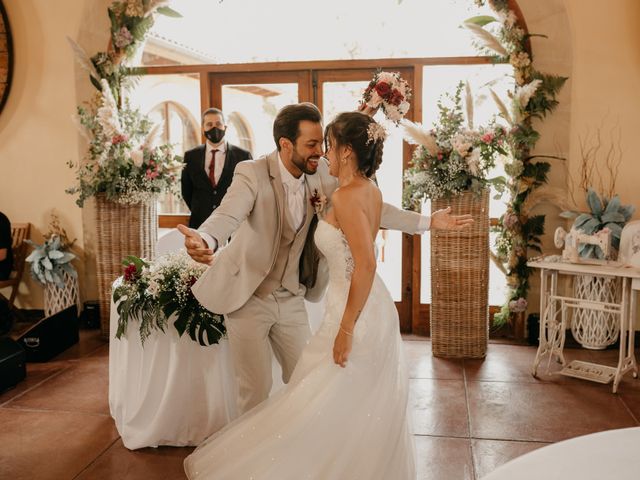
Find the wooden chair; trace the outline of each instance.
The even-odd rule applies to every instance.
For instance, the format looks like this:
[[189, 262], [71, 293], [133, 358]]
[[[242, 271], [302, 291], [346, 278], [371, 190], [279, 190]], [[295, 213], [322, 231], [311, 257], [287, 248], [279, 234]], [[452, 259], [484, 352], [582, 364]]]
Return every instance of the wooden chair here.
[[25, 260], [27, 256], [28, 244], [24, 241], [29, 238], [30, 232], [30, 223], [15, 223], [11, 225], [12, 240], [13, 262], [13, 269], [8, 280], [0, 280], [0, 289], [11, 287], [11, 293], [8, 299], [0, 292], [0, 297], [7, 301], [10, 307], [14, 309], [14, 303], [19, 287], [24, 269]]

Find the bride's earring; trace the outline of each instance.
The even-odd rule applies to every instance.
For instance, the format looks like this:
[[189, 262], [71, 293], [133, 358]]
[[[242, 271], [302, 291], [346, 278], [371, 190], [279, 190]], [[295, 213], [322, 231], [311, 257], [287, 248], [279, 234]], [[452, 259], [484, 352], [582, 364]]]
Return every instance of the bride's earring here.
[[346, 157], [343, 157], [341, 160], [341, 164], [344, 165], [346, 165], [347, 161]]

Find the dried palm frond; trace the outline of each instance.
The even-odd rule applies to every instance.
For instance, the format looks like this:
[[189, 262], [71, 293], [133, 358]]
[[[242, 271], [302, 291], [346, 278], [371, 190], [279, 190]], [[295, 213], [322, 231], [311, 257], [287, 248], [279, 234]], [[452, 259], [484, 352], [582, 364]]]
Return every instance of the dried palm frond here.
[[521, 214], [528, 217], [530, 215], [534, 208], [544, 202], [550, 203], [556, 206], [562, 210], [570, 210], [571, 208], [566, 197], [565, 191], [559, 188], [547, 186], [543, 186], [536, 189], [531, 192], [523, 203], [520, 210]]
[[513, 125], [513, 121], [511, 116], [506, 106], [495, 92], [493, 89], [489, 89], [491, 93], [493, 99], [501, 113], [504, 119], [511, 125]]
[[474, 101], [470, 85], [467, 80], [465, 83], [465, 97], [467, 120], [469, 129], [473, 131], [474, 107]]
[[90, 58], [81, 46], [67, 35], [67, 39], [75, 55], [76, 59], [81, 67], [87, 71], [92, 77], [99, 81], [101, 77], [98, 73], [93, 63]]
[[507, 50], [503, 47], [499, 41], [495, 36], [485, 29], [478, 25], [470, 22], [466, 22], [462, 24], [468, 29], [480, 40], [483, 45], [503, 57], [509, 56]]
[[502, 261], [499, 256], [494, 253], [493, 251], [489, 250], [489, 254], [490, 258], [494, 263], [499, 270], [505, 275], [507, 275], [507, 271]]
[[151, 149], [153, 145], [153, 143], [156, 137], [160, 132], [162, 128], [160, 124], [156, 124], [147, 135], [144, 142], [143, 141], [142, 147], [145, 149]]
[[167, 0], [150, 0], [145, 10], [145, 16], [147, 16], [152, 13], [153, 13], [159, 8], [165, 6], [169, 6], [171, 1]]
[[435, 139], [421, 124], [412, 122], [405, 119], [401, 122], [404, 129], [404, 137], [409, 143], [423, 146], [431, 156], [436, 156], [438, 152], [438, 147]]

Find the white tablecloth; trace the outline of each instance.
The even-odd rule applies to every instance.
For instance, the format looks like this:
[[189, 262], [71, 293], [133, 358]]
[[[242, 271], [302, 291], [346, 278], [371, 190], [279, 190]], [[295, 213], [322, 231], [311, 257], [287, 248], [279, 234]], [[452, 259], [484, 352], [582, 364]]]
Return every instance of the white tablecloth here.
[[590, 480], [640, 480], [640, 456], [638, 449], [640, 442], [640, 427], [612, 430], [578, 437], [541, 448], [510, 461], [483, 478], [485, 480], [567, 480], [571, 479]]
[[110, 411], [125, 446], [130, 449], [161, 445], [184, 446], [195, 446], [236, 417], [236, 393], [234, 376], [226, 339], [218, 345], [202, 347], [185, 335], [180, 338], [172, 325], [163, 333], [153, 332], [142, 347], [136, 321], [130, 323], [125, 336], [120, 339], [115, 338], [118, 316], [113, 302], [111, 308], [109, 360], [109, 397]]
[[[219, 345], [202, 347], [185, 335], [181, 339], [172, 325], [173, 319], [169, 319], [169, 327], [166, 333], [153, 332], [142, 347], [136, 321], [132, 322], [123, 338], [116, 340], [118, 314], [112, 301], [110, 323], [109, 379], [109, 397], [110, 411], [125, 446], [130, 449], [162, 445], [181, 446], [196, 446], [237, 416], [236, 384], [227, 340], [222, 340]], [[167, 232], [159, 239], [156, 247], [158, 255], [181, 250], [185, 241], [181, 233], [174, 229]], [[324, 302], [314, 303], [305, 302], [313, 334], [320, 327], [324, 310]], [[281, 368], [273, 356], [273, 392], [283, 386]]]
[[[109, 361], [109, 399], [110, 411], [125, 446], [132, 449], [162, 445], [181, 446], [196, 446], [237, 416], [235, 378], [227, 340], [223, 339], [219, 345], [202, 347], [185, 335], [181, 339], [171, 324], [166, 333], [153, 332], [142, 346], [136, 321], [129, 324], [125, 337], [115, 339], [118, 317], [116, 308], [112, 301], [111, 307]], [[307, 303], [311, 328], [314, 333], [319, 327], [324, 309], [323, 303]], [[282, 387], [281, 368], [273, 356], [273, 385], [272, 392]]]

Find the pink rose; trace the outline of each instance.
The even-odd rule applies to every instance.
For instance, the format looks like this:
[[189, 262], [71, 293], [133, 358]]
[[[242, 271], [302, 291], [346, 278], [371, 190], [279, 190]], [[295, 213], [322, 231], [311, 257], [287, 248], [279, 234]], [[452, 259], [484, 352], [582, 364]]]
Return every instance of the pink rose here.
[[494, 137], [495, 136], [491, 133], [487, 133], [483, 135], [482, 134], [481, 141], [484, 142], [486, 144], [490, 144], [492, 141]]
[[112, 144], [115, 145], [126, 142], [128, 140], [128, 136], [125, 134], [118, 134], [114, 136], [113, 137], [111, 141]]

